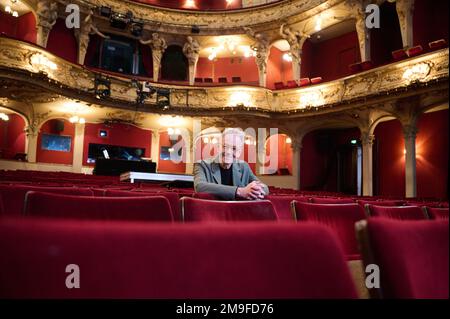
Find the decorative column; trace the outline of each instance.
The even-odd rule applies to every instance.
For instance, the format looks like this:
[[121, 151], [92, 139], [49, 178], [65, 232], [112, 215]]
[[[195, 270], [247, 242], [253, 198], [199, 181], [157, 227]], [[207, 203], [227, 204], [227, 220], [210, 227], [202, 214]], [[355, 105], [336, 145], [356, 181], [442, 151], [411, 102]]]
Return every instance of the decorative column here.
[[356, 0], [347, 0], [346, 4], [348, 8], [351, 13], [351, 15], [355, 20], [355, 25], [357, 33], [359, 46], [360, 50], [361, 60], [362, 62], [371, 60], [370, 47], [370, 30], [366, 28], [365, 18], [366, 19], [365, 13], [365, 9], [362, 1]]
[[151, 158], [152, 162], [156, 163], [157, 166], [158, 164], [159, 155], [160, 149], [160, 135], [158, 130], [156, 129], [154, 130], [152, 130], [152, 134], [151, 151]]
[[287, 40], [290, 46], [290, 52], [292, 60], [293, 76], [294, 80], [299, 80], [301, 76], [301, 62], [302, 48], [304, 43], [310, 36], [303, 32], [293, 30], [289, 27], [285, 26], [283, 23], [280, 28], [280, 34], [283, 39]]
[[27, 149], [26, 147], [27, 154], [27, 158], [28, 162], [32, 163], [36, 163], [36, 159], [38, 136], [38, 132], [39, 132], [36, 125], [30, 125], [26, 127], [25, 131], [27, 139]]
[[376, 137], [368, 132], [361, 132], [362, 152], [362, 161], [363, 171], [362, 175], [363, 183], [363, 196], [373, 196], [373, 154], [372, 156], [373, 142]]
[[150, 45], [150, 46], [152, 50], [153, 68], [153, 81], [157, 82], [159, 77], [159, 71], [161, 66], [161, 62], [163, 54], [167, 46], [166, 42], [164, 38], [160, 37], [158, 33], [153, 33], [152, 35], [152, 39], [144, 41], [145, 40], [140, 40], [141, 43], [145, 45]]
[[47, 0], [37, 1], [37, 7], [36, 11], [37, 19], [36, 23], [37, 33], [37, 43], [39, 46], [46, 47], [47, 45], [49, 35], [52, 28], [56, 22], [58, 17], [58, 3], [54, 1]]
[[247, 35], [252, 38], [256, 42], [250, 47], [255, 53], [255, 60], [258, 68], [259, 84], [262, 87], [266, 87], [267, 69], [267, 63], [269, 55], [269, 41], [266, 36], [262, 33], [255, 33], [252, 29], [248, 27], [243, 27]]
[[78, 43], [78, 63], [82, 65], [84, 64], [86, 54], [88, 46], [90, 39], [90, 34], [96, 34], [103, 38], [110, 38], [99, 31], [97, 27], [93, 24], [92, 18], [94, 14], [92, 8], [89, 13], [86, 17], [83, 22], [80, 26], [80, 28], [75, 28], [74, 33]]
[[293, 177], [295, 180], [295, 188], [296, 190], [300, 190], [300, 164], [301, 156], [300, 158], [302, 146], [302, 141], [298, 138], [294, 138], [296, 139], [292, 139], [292, 142], [291, 147], [293, 152], [292, 165], [292, 173]]
[[189, 84], [193, 86], [195, 82], [196, 70], [199, 57], [200, 47], [199, 43], [194, 39], [190, 36], [187, 37], [187, 42], [185, 43], [183, 48], [183, 52], [187, 58], [188, 62], [189, 70]]
[[414, 0], [396, 0], [396, 9], [399, 21], [400, 26], [403, 45], [405, 49], [413, 46], [413, 20], [414, 4]]
[[417, 132], [417, 128], [415, 124], [409, 124], [403, 126], [403, 130], [406, 154], [405, 155], [405, 196], [408, 198], [417, 197], [416, 182], [416, 144], [415, 146]]
[[84, 134], [85, 124], [76, 123], [75, 126], [74, 144], [73, 153], [73, 172], [77, 173], [81, 173], [82, 171], [83, 154], [84, 138]]

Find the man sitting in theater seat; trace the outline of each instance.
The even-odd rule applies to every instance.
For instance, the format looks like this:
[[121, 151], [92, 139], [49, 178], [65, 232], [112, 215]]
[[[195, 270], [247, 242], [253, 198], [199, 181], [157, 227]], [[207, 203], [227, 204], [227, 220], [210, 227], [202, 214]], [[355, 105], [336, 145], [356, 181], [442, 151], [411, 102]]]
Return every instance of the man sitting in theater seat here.
[[246, 162], [239, 159], [244, 147], [244, 142], [245, 134], [241, 129], [227, 128], [222, 134], [220, 154], [216, 158], [205, 160], [195, 164], [194, 169], [194, 187], [196, 192], [209, 193], [225, 200], [231, 200], [240, 199], [253, 200], [262, 199], [269, 192], [268, 187], [264, 184], [255, 176]]

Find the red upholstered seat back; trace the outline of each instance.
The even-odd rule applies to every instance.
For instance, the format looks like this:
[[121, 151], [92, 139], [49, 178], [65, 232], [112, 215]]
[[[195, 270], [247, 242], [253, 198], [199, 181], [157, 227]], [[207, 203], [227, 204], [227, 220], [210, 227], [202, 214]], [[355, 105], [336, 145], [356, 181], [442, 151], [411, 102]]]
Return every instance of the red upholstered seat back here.
[[357, 204], [312, 204], [308, 203], [294, 202], [293, 205], [296, 217], [298, 221], [305, 221], [319, 223], [328, 226], [338, 237], [344, 249], [344, 252], [350, 257], [355, 257], [360, 254], [358, 247], [355, 234], [355, 223], [366, 218], [365, 217], [362, 207]]
[[131, 220], [154, 221], [174, 221], [168, 200], [164, 197], [160, 196], [148, 197], [123, 197], [119, 198], [101, 197], [86, 197], [56, 194], [36, 192], [27, 192], [25, 201], [24, 214], [26, 215], [53, 218], [95, 219], [104, 220]]
[[211, 200], [219, 200], [221, 199], [212, 194], [208, 193], [197, 192], [195, 193], [194, 193], [192, 197], [195, 198]]
[[[229, 224], [208, 225], [193, 223], [186, 225], [174, 224], [103, 222], [47, 221], [27, 219], [20, 222], [0, 219], [0, 250], [6, 258], [0, 258], [0, 298], [163, 298], [180, 299], [193, 298], [260, 299], [283, 298], [356, 298], [356, 293], [342, 252], [334, 237], [327, 229], [317, 225], [301, 225], [285, 223], [242, 223], [239, 228]], [[64, 282], [69, 274], [64, 271], [69, 264], [78, 264], [80, 272], [80, 289], [67, 289]]]
[[103, 196], [110, 197], [141, 197], [158, 196], [162, 196], [166, 198], [169, 202], [173, 216], [176, 221], [181, 221], [181, 213], [180, 202], [179, 197], [177, 193], [169, 192], [148, 192], [136, 191], [132, 192], [130, 191], [110, 190], [106, 190]]
[[402, 206], [404, 203], [404, 201], [396, 200], [357, 200], [357, 203], [363, 207], [365, 207], [366, 204], [380, 206]]
[[441, 219], [448, 220], [449, 218], [449, 208], [442, 208], [426, 207], [426, 211], [430, 219]]
[[368, 242], [371, 259], [364, 257], [366, 263], [375, 263], [380, 267], [381, 292], [383, 297], [388, 298], [449, 298], [449, 226], [448, 221], [398, 221], [381, 218], [370, 218], [367, 224]]
[[382, 217], [401, 220], [419, 220], [426, 219], [426, 215], [420, 207], [416, 206], [401, 206], [397, 207], [387, 206], [382, 206], [368, 205], [368, 211], [370, 216], [377, 217]]
[[270, 220], [274, 221], [278, 219], [276, 212], [271, 202], [266, 200], [252, 201], [222, 201], [206, 200], [188, 197], [184, 197], [181, 199], [182, 205], [182, 212], [183, 220], [187, 222], [194, 221], [210, 222], [225, 221], [255, 221]]
[[355, 203], [355, 201], [351, 198], [344, 198], [318, 197], [312, 197], [312, 203], [321, 204], [348, 204]]
[[0, 185], [0, 195], [1, 193], [3, 198], [4, 204], [4, 214], [9, 215], [21, 215], [23, 211], [25, 195], [28, 191], [38, 191], [50, 193], [65, 194], [71, 195], [86, 196], [92, 196], [93, 192], [87, 188], [63, 187], [43, 187], [39, 186], [17, 185]]
[[311, 198], [304, 196], [305, 197], [297, 196], [285, 196], [269, 195], [265, 198], [268, 200], [272, 203], [278, 216], [279, 220], [288, 220], [293, 221], [294, 219], [291, 209], [291, 202], [295, 200], [302, 202], [309, 202]]

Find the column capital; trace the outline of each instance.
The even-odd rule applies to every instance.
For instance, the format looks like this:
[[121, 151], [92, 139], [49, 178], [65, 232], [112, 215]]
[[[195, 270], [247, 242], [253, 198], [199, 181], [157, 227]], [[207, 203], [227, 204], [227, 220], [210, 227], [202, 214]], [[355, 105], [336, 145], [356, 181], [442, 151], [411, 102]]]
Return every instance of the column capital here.
[[375, 135], [367, 132], [362, 132], [361, 135], [361, 141], [362, 145], [373, 145], [373, 143], [375, 139]]
[[418, 132], [416, 125], [410, 124], [403, 126], [403, 130], [404, 138], [407, 139], [413, 138], [415, 139]]

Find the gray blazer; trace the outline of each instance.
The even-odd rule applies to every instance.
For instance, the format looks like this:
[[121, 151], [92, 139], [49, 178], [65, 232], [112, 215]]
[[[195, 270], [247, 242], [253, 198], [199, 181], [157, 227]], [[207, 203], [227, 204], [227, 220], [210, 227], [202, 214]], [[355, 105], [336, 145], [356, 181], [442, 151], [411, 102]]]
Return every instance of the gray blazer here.
[[[241, 161], [233, 163], [232, 168], [233, 182], [233, 186], [223, 185], [221, 183], [221, 175], [219, 163], [217, 158], [204, 160], [198, 163], [195, 163], [194, 168], [194, 187], [196, 192], [201, 192], [213, 194], [225, 200], [234, 200], [235, 198], [237, 188], [246, 186], [253, 181], [259, 181], [259, 179], [254, 175], [247, 162]], [[268, 187], [264, 184], [264, 190], [267, 196], [269, 192]]]

